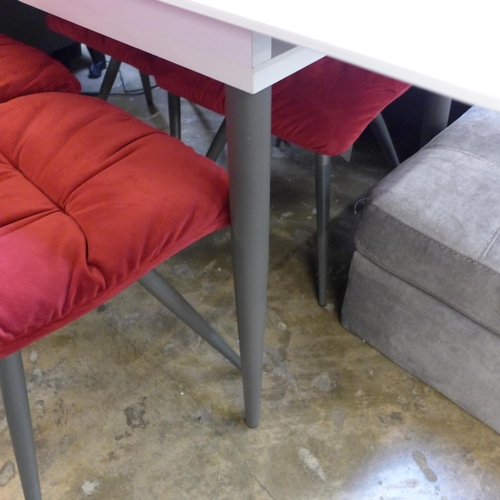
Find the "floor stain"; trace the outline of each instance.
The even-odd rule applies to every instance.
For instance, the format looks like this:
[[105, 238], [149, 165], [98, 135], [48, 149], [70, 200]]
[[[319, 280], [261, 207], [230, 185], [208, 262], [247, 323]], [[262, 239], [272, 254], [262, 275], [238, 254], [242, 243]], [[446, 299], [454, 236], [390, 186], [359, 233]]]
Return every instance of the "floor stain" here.
[[318, 477], [324, 481], [326, 481], [327, 477], [320, 464], [317, 458], [308, 450], [304, 448], [300, 448], [298, 452], [298, 457], [302, 462], [311, 472], [315, 473]]
[[421, 470], [428, 481], [432, 482], [436, 482], [438, 478], [434, 471], [428, 466], [427, 460], [425, 456], [422, 452], [418, 451], [414, 451], [411, 455]]
[[82, 484], [80, 488], [85, 497], [89, 497], [91, 496], [98, 490], [99, 486], [99, 482], [96, 480], [85, 480]]
[[333, 388], [333, 385], [329, 375], [327, 372], [323, 372], [314, 378], [311, 384], [312, 387], [323, 392], [331, 392]]
[[11, 479], [15, 476], [15, 466], [13, 462], [11, 461], [7, 461], [0, 469], [0, 487], [2, 487], [8, 484]]
[[130, 428], [135, 429], [139, 428], [142, 429], [146, 428], [149, 424], [149, 422], [143, 418], [146, 412], [146, 398], [142, 398], [137, 404], [132, 405], [128, 407], [123, 410], [125, 414], [126, 418], [127, 424]]

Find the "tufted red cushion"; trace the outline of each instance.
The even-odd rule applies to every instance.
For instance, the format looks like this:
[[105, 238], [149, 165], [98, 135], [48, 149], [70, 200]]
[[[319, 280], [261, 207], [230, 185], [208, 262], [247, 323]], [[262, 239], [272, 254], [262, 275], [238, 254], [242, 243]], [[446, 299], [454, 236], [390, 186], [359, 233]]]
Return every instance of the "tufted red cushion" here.
[[4, 102], [19, 96], [36, 93], [58, 91], [62, 92], [79, 93], [81, 89], [79, 82], [63, 65], [38, 49], [28, 46], [0, 33], [0, 102]]
[[167, 258], [204, 236], [229, 224], [227, 172], [179, 141], [139, 121], [108, 103], [80, 95], [46, 93], [22, 97], [0, 104], [0, 284], [0, 358], [14, 352], [93, 309], [113, 296]]
[[151, 54], [88, 29], [53, 15], [47, 13], [46, 18], [46, 23], [49, 28], [54, 31], [105, 54], [109, 55], [117, 60], [128, 64], [138, 69], [142, 72], [148, 75], [152, 75], [155, 62], [157, 57]]
[[[273, 87], [272, 102], [272, 133], [278, 137], [318, 153], [331, 156], [339, 155], [350, 147], [374, 118], [389, 104], [407, 90], [410, 85], [337, 60], [325, 57], [277, 83]], [[224, 87], [222, 83], [172, 63], [158, 59], [153, 73], [159, 86], [170, 92], [221, 114], [225, 113]]]

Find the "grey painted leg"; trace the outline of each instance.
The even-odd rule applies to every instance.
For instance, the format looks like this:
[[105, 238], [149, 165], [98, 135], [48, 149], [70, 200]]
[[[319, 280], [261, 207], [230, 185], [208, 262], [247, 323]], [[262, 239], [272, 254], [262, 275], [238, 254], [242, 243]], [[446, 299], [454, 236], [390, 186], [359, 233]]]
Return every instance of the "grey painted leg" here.
[[216, 161], [223, 149], [226, 143], [227, 138], [226, 137], [226, 119], [224, 119], [221, 124], [215, 135], [213, 140], [206, 154], [209, 159]]
[[137, 281], [166, 307], [170, 310], [226, 358], [235, 366], [241, 370], [240, 358], [236, 353], [225, 341], [198, 313], [168, 282], [164, 280], [160, 274], [154, 270], [148, 273]]
[[26, 500], [42, 500], [39, 479], [29, 404], [21, 354], [17, 352], [0, 360], [0, 385], [8, 424], [24, 495]]
[[111, 58], [109, 62], [97, 97], [104, 100], [107, 100], [117, 76], [121, 63], [121, 62], [113, 58]]
[[429, 92], [425, 100], [421, 134], [421, 140], [420, 145], [422, 147], [447, 127], [448, 123], [452, 99], [451, 98]]
[[170, 135], [179, 139], [181, 139], [181, 118], [180, 97], [173, 94], [172, 95], [169, 91], [168, 96], [168, 111], [169, 119]]
[[375, 118], [371, 123], [371, 127], [389, 165], [393, 169], [397, 167], [400, 163], [386, 124], [382, 114], [378, 114]]
[[330, 208], [331, 158], [325, 155], [316, 154], [316, 164], [315, 168], [316, 180], [316, 199], [317, 221], [317, 249], [318, 261], [317, 265], [318, 269], [318, 299], [319, 305], [326, 306], [327, 271], [328, 257], [328, 228]]
[[142, 83], [143, 88], [146, 101], [148, 106], [152, 106], [153, 104], [152, 90], [149, 75], [146, 74], [142, 72], [140, 72], [141, 83]]
[[246, 420], [248, 427], [257, 427], [260, 417], [261, 392], [267, 300], [267, 286], [269, 255], [270, 181], [271, 118], [271, 87], [253, 95], [226, 85], [226, 107], [232, 241], [233, 265], [238, 326], [239, 333]]

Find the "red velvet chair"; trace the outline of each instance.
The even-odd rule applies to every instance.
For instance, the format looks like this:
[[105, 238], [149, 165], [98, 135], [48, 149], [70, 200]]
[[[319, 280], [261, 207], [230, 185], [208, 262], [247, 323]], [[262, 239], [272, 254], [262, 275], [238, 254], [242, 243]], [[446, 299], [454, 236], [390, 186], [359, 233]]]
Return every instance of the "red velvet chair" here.
[[63, 93], [44, 93], [15, 98], [0, 104], [0, 353], [0, 386], [21, 480], [26, 500], [41, 500], [27, 395], [20, 350], [102, 304], [137, 280], [236, 366], [240, 367], [240, 358], [227, 344], [154, 269], [158, 264], [204, 236], [229, 224], [227, 172], [208, 159], [197, 154], [178, 140], [147, 125], [105, 102], [86, 96]]
[[[329, 208], [330, 204], [330, 157], [345, 153], [370, 123], [391, 167], [396, 167], [399, 161], [380, 111], [409, 88], [408, 84], [329, 58], [324, 58], [273, 85], [272, 131], [277, 137], [310, 150], [316, 153], [316, 191], [318, 242], [318, 299], [321, 306], [326, 304]], [[48, 14], [47, 23], [50, 28], [56, 31], [111, 55], [154, 76], [158, 85], [169, 93], [169, 111], [170, 133], [175, 137], [181, 138], [180, 115], [180, 97], [221, 114], [225, 114], [224, 87], [222, 83], [62, 19]], [[216, 159], [225, 143], [225, 122], [223, 122], [207, 154], [209, 158]]]
[[79, 81], [60, 63], [38, 49], [28, 46], [0, 33], [0, 103], [21, 96], [35, 93], [59, 91], [60, 92], [78, 93], [82, 90]]

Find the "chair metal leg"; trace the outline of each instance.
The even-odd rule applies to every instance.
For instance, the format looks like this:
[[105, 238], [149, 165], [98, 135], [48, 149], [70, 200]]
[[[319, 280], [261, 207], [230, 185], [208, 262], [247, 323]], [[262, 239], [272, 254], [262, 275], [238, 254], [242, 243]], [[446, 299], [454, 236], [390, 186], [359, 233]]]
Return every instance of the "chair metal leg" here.
[[170, 93], [168, 93], [168, 110], [170, 130], [170, 135], [179, 139], [181, 139], [181, 112], [180, 97]]
[[400, 162], [394, 146], [386, 124], [382, 114], [378, 114], [375, 118], [370, 124], [373, 131], [387, 161], [391, 168], [393, 169], [398, 166]]
[[157, 271], [152, 270], [137, 281], [166, 307], [170, 310], [233, 364], [236, 368], [241, 369], [240, 357], [236, 353], [226, 342], [199, 314], [169, 283], [165, 281], [161, 275]]
[[109, 62], [108, 67], [105, 74], [97, 97], [103, 100], [107, 100], [109, 96], [117, 76], [121, 63], [121, 62], [113, 58], [111, 58]]
[[152, 87], [151, 89], [150, 76], [142, 72], [140, 72], [140, 76], [143, 88], [146, 101], [148, 106], [152, 106], [153, 104]]
[[352, 154], [353, 149], [353, 145], [351, 145], [348, 149], [339, 155], [341, 157], [345, 160], [345, 161], [350, 162]]
[[27, 391], [21, 353], [17, 352], [0, 360], [0, 386], [6, 415], [22, 486], [25, 500], [42, 500], [38, 471], [32, 427]]
[[422, 147], [447, 127], [448, 123], [452, 100], [451, 98], [428, 92], [424, 105], [424, 110], [422, 122], [421, 137], [420, 145]]
[[226, 133], [226, 120], [225, 117], [216, 133], [212, 142], [205, 156], [214, 161], [216, 161], [225, 146], [227, 140]]
[[327, 155], [315, 154], [316, 162], [315, 166], [316, 196], [317, 226], [317, 250], [318, 260], [317, 264], [318, 272], [318, 299], [319, 305], [326, 306], [327, 271], [328, 263], [328, 228], [330, 208], [331, 160]]

